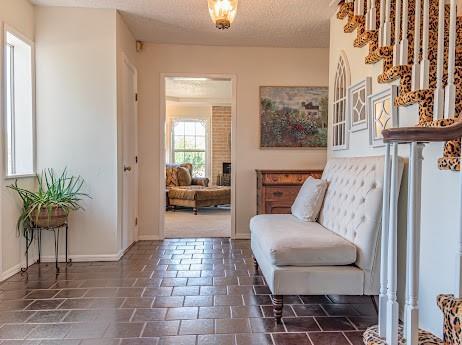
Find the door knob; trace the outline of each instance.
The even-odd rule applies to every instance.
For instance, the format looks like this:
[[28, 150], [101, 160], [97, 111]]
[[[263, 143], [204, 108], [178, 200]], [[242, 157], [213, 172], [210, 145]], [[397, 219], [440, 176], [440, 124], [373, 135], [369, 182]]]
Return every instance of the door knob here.
[[124, 166], [124, 172], [129, 171], [133, 170], [132, 169], [131, 166]]

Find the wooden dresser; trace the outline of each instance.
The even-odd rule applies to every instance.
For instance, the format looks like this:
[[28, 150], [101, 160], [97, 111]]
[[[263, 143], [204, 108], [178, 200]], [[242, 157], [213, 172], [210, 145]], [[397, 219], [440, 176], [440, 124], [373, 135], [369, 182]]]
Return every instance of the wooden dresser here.
[[287, 214], [291, 213], [291, 207], [302, 185], [309, 176], [319, 179], [322, 175], [322, 170], [256, 170], [257, 176], [257, 214]]

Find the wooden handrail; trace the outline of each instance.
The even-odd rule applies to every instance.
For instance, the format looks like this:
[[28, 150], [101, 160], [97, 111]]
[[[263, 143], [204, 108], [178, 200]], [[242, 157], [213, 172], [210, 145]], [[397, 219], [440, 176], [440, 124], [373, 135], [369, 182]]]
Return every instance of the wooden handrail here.
[[462, 138], [462, 121], [459, 121], [447, 127], [410, 127], [386, 129], [382, 132], [384, 143], [399, 143], [422, 142], [443, 142]]

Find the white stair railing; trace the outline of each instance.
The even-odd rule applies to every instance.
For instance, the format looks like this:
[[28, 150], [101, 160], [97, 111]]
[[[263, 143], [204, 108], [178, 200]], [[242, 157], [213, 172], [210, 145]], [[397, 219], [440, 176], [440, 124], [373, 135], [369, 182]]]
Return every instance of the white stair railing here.
[[445, 110], [444, 112], [445, 118], [453, 117], [455, 114], [456, 88], [454, 84], [455, 66], [455, 59], [456, 55], [455, 51], [456, 47], [457, 23], [457, 0], [450, 0], [450, 12], [449, 35], [448, 60], [448, 80], [445, 91]]
[[415, 5], [415, 23], [414, 46], [413, 60], [412, 73], [412, 82], [411, 80], [412, 87], [412, 91], [418, 90], [420, 86], [420, 63], [419, 58], [420, 60], [421, 36], [421, 0], [416, 0]]
[[424, 144], [414, 142], [410, 144], [408, 187], [407, 234], [407, 244], [406, 259], [407, 263], [406, 278], [406, 295], [404, 336], [408, 345], [418, 345], [419, 325], [419, 310], [418, 305], [420, 254], [420, 236], [421, 214], [421, 195], [422, 173], [422, 161], [423, 159], [422, 152]]
[[445, 8], [446, 0], [439, 0], [438, 19], [438, 41], [437, 45], [438, 49], [437, 54], [437, 58], [436, 85], [434, 97], [434, 120], [442, 119], [444, 116], [444, 91], [443, 80], [445, 52], [445, 46], [444, 42], [445, 36]]
[[401, 31], [402, 33], [400, 45], [400, 65], [407, 65], [409, 61], [408, 60], [408, 49], [409, 45], [408, 41], [409, 19], [409, 7], [408, 0], [403, 0], [402, 19], [402, 29]]
[[429, 21], [429, 10], [430, 3], [429, 5], [429, 0], [423, 0], [423, 22], [422, 31], [423, 31], [422, 38], [422, 59], [420, 63], [420, 89], [429, 89], [429, 73], [430, 69], [429, 54], [429, 37], [430, 31], [429, 33], [430, 28]]
[[402, 6], [402, 0], [395, 0], [395, 23], [394, 32], [395, 30], [394, 39], [393, 56], [394, 66], [396, 66], [400, 65], [401, 61], [400, 54], [400, 48], [401, 26], [401, 22], [402, 18], [401, 14]]
[[368, 21], [369, 23], [366, 30], [373, 31], [377, 30], [377, 13], [376, 4], [375, 0], [369, 0], [370, 6], [370, 8], [368, 14]]

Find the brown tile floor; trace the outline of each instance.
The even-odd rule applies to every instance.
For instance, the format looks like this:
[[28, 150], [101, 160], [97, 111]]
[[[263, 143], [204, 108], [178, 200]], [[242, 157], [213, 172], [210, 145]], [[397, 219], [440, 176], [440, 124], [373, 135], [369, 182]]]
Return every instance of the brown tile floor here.
[[27, 275], [17, 275], [0, 285], [0, 344], [59, 345], [169, 345], [267, 345], [309, 344], [314, 345], [362, 345], [361, 334], [365, 328], [376, 322], [376, 315], [369, 298], [337, 296], [287, 296], [282, 325], [276, 325], [272, 318], [270, 293], [262, 277], [254, 273], [248, 241], [230, 241], [226, 239], [180, 239], [158, 242], [138, 242], [118, 263], [73, 263], [56, 276], [53, 264], [33, 265]]

